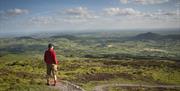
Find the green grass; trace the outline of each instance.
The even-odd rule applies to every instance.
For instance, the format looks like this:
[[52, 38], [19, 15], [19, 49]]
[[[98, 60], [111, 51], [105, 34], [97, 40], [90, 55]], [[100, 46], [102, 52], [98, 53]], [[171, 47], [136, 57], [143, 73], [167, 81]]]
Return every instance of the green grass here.
[[[92, 91], [92, 88], [97, 85], [109, 83], [126, 83], [161, 84], [173, 84], [180, 85], [180, 72], [179, 61], [176, 60], [180, 58], [180, 41], [178, 40], [173, 41], [167, 40], [160, 40], [156, 41], [152, 40], [143, 41], [139, 40], [136, 41], [130, 40], [127, 41], [117, 37], [108, 38], [97, 35], [83, 35], [79, 37], [74, 39], [60, 38], [51, 38], [29, 39], [15, 39], [17, 38], [9, 39], [0, 39], [0, 84], [0, 90], [11, 91], [55, 91], [45, 86], [46, 81], [45, 77], [46, 73], [46, 66], [43, 60], [43, 54], [46, 48], [49, 41], [55, 45], [55, 49], [59, 62], [58, 77], [63, 80], [67, 80], [71, 82], [81, 86], [88, 91]], [[113, 90], [117, 88], [108, 88]], [[112, 47], [108, 47], [109, 44]]]
[[68, 80], [81, 86], [86, 89], [86, 90], [91, 91], [94, 86], [102, 84], [111, 83], [127, 83], [146, 84], [178, 84], [179, 86], [180, 82], [179, 83], [180, 70], [178, 66], [177, 68], [177, 63], [173, 61], [163, 60], [132, 60], [134, 61], [128, 60], [114, 60], [109, 61], [101, 59], [102, 60], [96, 59], [84, 59], [84, 61], [81, 60], [83, 59], [76, 60], [78, 59], [71, 59], [71, 61], [62, 61], [60, 65], [61, 68], [60, 71], [61, 74], [59, 76], [66, 80]]
[[[68, 58], [64, 57], [60, 62], [59, 66], [59, 70], [58, 76], [60, 79], [67, 80], [81, 86], [86, 89], [86, 90], [91, 91], [94, 86], [102, 84], [111, 83], [128, 83], [161, 84], [180, 84], [180, 69], [175, 61], [162, 60], [113, 60], [109, 61], [105, 59], [80, 58], [74, 57], [76, 58]], [[1, 82], [0, 88], [6, 90], [20, 90], [20, 91], [24, 89], [32, 89], [32, 91], [36, 91], [36, 89], [31, 87], [35, 86], [39, 87], [39, 89], [39, 91], [44, 88], [40, 88], [41, 86], [45, 86], [45, 81], [46, 83], [45, 76], [46, 68], [44, 63], [41, 57], [39, 57], [40, 55], [33, 56], [31, 55], [27, 56], [16, 54], [10, 54], [12, 55], [8, 55], [1, 57], [0, 58], [1, 62], [0, 71], [0, 84]], [[58, 56], [58, 59], [60, 59], [61, 56]], [[12, 60], [15, 59], [17, 60]]]
[[178, 88], [151, 88], [137, 87], [131, 87], [133, 88], [129, 87], [108, 87], [104, 88], [105, 90], [110, 91], [179, 91], [180, 89]]
[[59, 90], [47, 87], [48, 86], [40, 85], [30, 85], [18, 84], [14, 83], [9, 85], [3, 84], [0, 85], [0, 90], [3, 91], [59, 91]]

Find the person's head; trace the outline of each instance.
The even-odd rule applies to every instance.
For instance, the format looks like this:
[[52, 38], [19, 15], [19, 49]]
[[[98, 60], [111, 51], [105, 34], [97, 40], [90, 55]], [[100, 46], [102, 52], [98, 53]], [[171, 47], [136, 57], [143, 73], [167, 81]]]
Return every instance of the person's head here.
[[48, 48], [51, 49], [53, 49], [53, 44], [49, 43], [51, 44], [48, 44]]

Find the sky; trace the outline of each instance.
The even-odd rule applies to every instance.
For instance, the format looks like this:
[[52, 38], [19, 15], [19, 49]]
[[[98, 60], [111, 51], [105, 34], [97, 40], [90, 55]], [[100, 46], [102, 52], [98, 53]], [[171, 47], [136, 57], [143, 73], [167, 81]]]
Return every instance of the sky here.
[[180, 0], [0, 0], [0, 33], [32, 32], [47, 31], [73, 31], [80, 30], [84, 31], [99, 30], [117, 30], [140, 29], [180, 29]]

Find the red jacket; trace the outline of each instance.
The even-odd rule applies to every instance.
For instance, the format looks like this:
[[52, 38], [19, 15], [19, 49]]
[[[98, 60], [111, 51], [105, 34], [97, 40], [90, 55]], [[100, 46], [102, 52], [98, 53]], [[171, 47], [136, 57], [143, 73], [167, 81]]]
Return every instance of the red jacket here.
[[45, 51], [44, 56], [44, 60], [46, 63], [47, 64], [58, 64], [58, 60], [56, 58], [56, 54], [54, 50], [53, 49], [49, 49]]

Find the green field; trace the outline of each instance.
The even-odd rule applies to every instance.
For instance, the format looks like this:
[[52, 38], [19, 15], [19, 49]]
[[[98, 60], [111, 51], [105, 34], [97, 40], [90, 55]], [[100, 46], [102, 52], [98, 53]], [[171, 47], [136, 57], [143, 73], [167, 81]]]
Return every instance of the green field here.
[[[173, 35], [163, 36], [149, 33], [142, 34], [138, 36], [136, 33], [123, 35], [122, 33], [81, 33], [83, 34], [60, 35], [49, 37], [38, 38], [28, 37], [4, 38], [0, 38], [0, 90], [5, 91], [55, 91], [57, 90], [48, 88], [45, 84], [46, 66], [43, 60], [43, 54], [47, 47], [48, 43], [52, 43], [55, 45], [55, 49], [59, 63], [58, 75], [59, 79], [66, 80], [78, 85], [82, 87], [88, 91], [92, 91], [94, 87], [101, 84], [120, 83], [148, 84], [159, 84], [180, 85], [180, 40], [177, 35], [171, 36]], [[131, 91], [131, 89], [122, 88], [114, 87], [109, 87], [108, 90], [111, 91]], [[146, 89], [141, 91], [147, 91], [146, 88], [136, 88], [139, 89]], [[146, 37], [140, 37], [143, 36], [150, 36], [150, 38]], [[156, 39], [151, 38], [153, 35]]]

